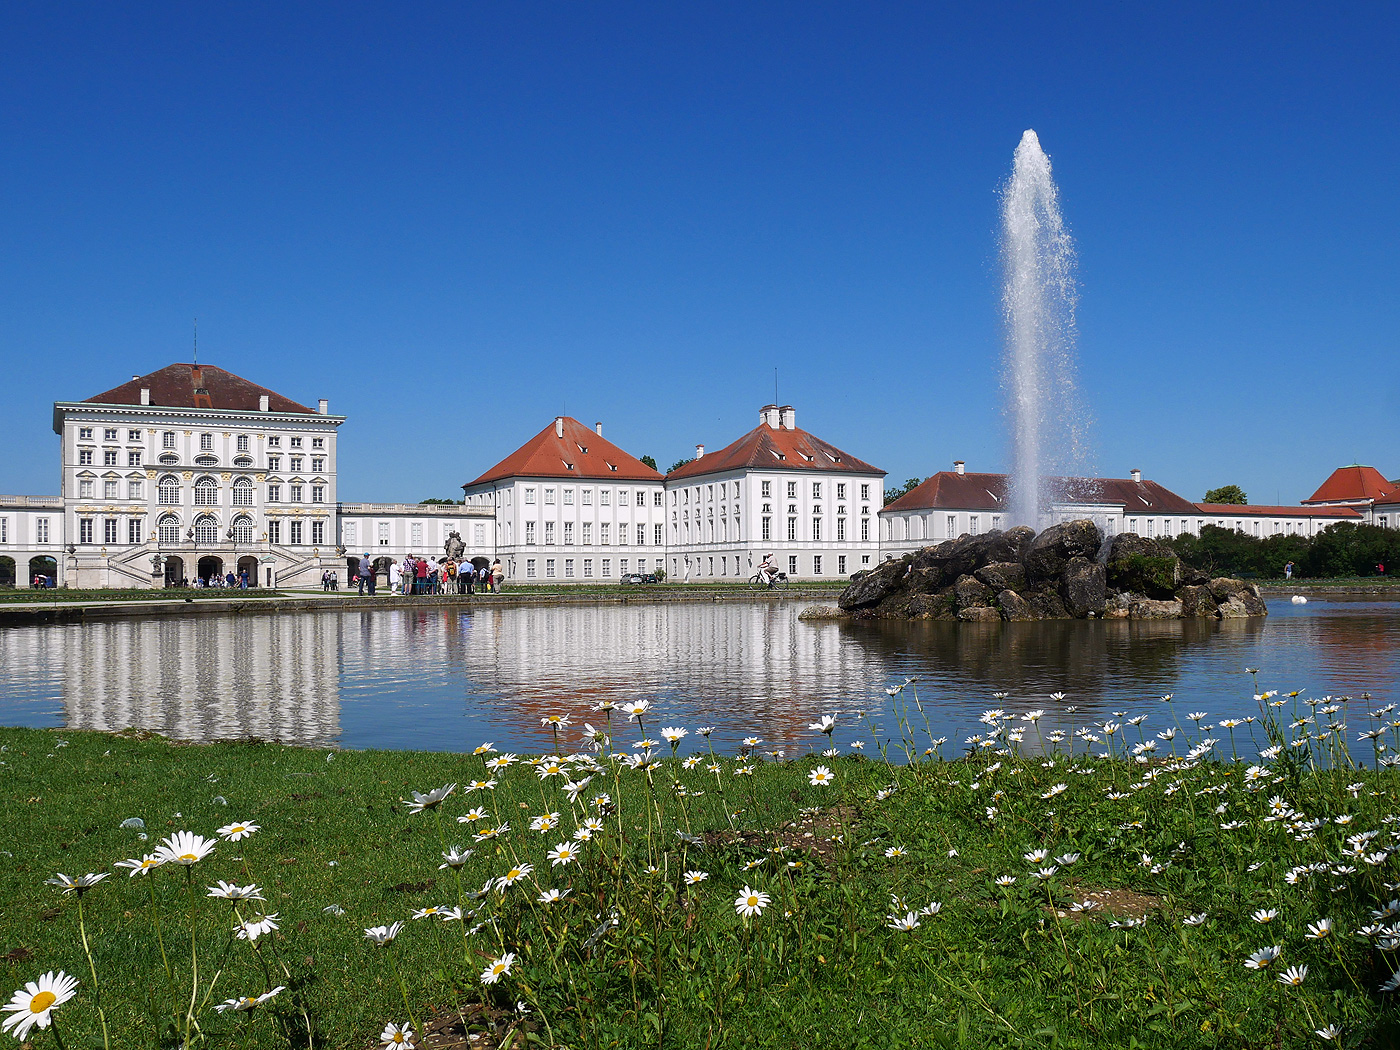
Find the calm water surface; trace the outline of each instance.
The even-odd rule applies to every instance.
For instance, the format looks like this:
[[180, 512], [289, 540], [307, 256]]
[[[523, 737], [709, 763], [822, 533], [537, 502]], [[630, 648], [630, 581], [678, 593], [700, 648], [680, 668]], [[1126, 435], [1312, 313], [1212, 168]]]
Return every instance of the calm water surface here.
[[[388, 610], [116, 621], [93, 624], [0, 628], [0, 725], [114, 730], [133, 726], [193, 740], [255, 736], [318, 747], [460, 750], [490, 739], [503, 749], [539, 750], [552, 742], [539, 719], [555, 712], [602, 724], [592, 709], [601, 700], [650, 699], [656, 707], [647, 727], [716, 725], [716, 747], [729, 750], [744, 736], [757, 735], [773, 746], [804, 749], [813, 742], [806, 725], [822, 713], [843, 712], [837, 743], [889, 734], [888, 688], [914, 675], [934, 732], [960, 743], [987, 707], [1047, 709], [1044, 727], [1073, 728], [1115, 711], [1150, 712], [1153, 724], [1171, 721], [1157, 697], [1174, 692], [1178, 711], [1205, 710], [1215, 717], [1255, 711], [1247, 667], [1260, 667], [1259, 688], [1395, 698], [1400, 646], [1400, 604], [1315, 601], [1302, 606], [1276, 601], [1267, 620], [1222, 622], [1056, 622], [1021, 624], [808, 624], [796, 619], [803, 603], [709, 603], [627, 606]], [[855, 728], [855, 712], [871, 711], [877, 733]], [[617, 733], [619, 745], [641, 737], [632, 726]], [[1067, 693], [1063, 706], [1048, 699], [1051, 692]]]

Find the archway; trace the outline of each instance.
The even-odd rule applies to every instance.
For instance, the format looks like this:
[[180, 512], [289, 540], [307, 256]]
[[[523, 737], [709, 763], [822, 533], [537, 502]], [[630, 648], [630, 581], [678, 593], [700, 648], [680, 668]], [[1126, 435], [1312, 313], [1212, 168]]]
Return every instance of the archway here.
[[206, 586], [212, 581], [223, 575], [223, 562], [221, 558], [211, 555], [200, 557], [197, 566], [198, 577], [204, 581]]
[[50, 588], [56, 587], [57, 579], [57, 560], [51, 556], [37, 556], [30, 559], [28, 566], [28, 580], [33, 587], [36, 578], [43, 578], [39, 586]]
[[6, 556], [0, 556], [0, 587], [15, 587], [16, 583], [16, 564], [13, 558]]
[[249, 588], [255, 588], [259, 585], [258, 574], [258, 560], [256, 556], [246, 555], [238, 559], [237, 567], [240, 577], [246, 571], [248, 583]]
[[164, 585], [168, 588], [183, 586], [185, 572], [183, 559], [175, 555], [166, 555], [164, 559]]

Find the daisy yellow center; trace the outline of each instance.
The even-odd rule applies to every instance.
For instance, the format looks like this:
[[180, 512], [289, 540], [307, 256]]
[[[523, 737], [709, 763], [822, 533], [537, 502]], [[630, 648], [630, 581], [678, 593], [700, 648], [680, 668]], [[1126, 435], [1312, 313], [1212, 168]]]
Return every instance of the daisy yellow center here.
[[391, 1042], [395, 1044], [401, 1044], [405, 1041], [402, 1033], [395, 1033], [391, 1038]]
[[504, 964], [498, 962], [498, 963], [493, 964], [492, 971], [495, 974], [499, 974], [504, 972], [505, 968]]
[[32, 1013], [41, 1013], [49, 1008], [56, 1002], [57, 996], [51, 991], [46, 990], [38, 993], [31, 999], [29, 1008]]
[[192, 853], [188, 853], [181, 855], [177, 858], [179, 861], [192, 863], [197, 861], [199, 859], [197, 855]]
[[751, 896], [746, 899], [746, 903], [751, 907], [758, 905], [758, 898], [755, 896]]

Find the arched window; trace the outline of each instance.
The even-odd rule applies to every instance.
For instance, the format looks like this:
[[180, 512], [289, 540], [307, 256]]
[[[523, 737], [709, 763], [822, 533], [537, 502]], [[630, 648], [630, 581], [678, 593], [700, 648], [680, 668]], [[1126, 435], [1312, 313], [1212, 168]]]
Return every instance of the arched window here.
[[253, 483], [249, 478], [241, 477], [233, 481], [232, 492], [233, 506], [253, 506]]
[[195, 505], [213, 506], [218, 504], [218, 487], [216, 481], [211, 477], [205, 476], [196, 480], [194, 488], [195, 500]]
[[251, 468], [254, 464], [253, 459], [249, 456], [237, 456], [234, 461], [235, 467]]
[[219, 539], [218, 523], [212, 515], [203, 515], [196, 519], [194, 526], [195, 542], [202, 545], [212, 545], [217, 543]]
[[213, 467], [218, 465], [218, 458], [211, 455], [201, 455], [196, 458], [195, 464], [204, 467]]
[[234, 520], [232, 527], [234, 543], [247, 544], [254, 542], [254, 526], [253, 521], [248, 515], [241, 515]]
[[160, 544], [165, 545], [179, 544], [180, 538], [180, 520], [175, 514], [165, 514], [158, 521], [158, 537]]
[[173, 466], [179, 464], [179, 458], [177, 454], [171, 453], [164, 453], [159, 458], [159, 462], [164, 465]]
[[163, 505], [174, 506], [180, 504], [180, 488], [178, 479], [168, 475], [158, 481], [158, 504]]

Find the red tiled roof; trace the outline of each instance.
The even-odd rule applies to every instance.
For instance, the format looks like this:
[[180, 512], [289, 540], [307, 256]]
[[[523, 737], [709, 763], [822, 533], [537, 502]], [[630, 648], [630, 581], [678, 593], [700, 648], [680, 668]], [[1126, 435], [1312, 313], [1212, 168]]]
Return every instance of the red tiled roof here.
[[[994, 473], [959, 473], [946, 471], [934, 475], [883, 509], [882, 512], [934, 509], [1001, 510], [1006, 504], [1009, 475]], [[1075, 478], [1050, 479], [1062, 483], [1068, 501], [1120, 505], [1128, 512], [1183, 514], [1195, 513], [1195, 505], [1151, 480]]]
[[1354, 464], [1349, 466], [1337, 468], [1310, 497], [1302, 502], [1306, 504], [1333, 503], [1366, 503], [1388, 494], [1394, 486], [1379, 471], [1372, 467]]
[[500, 462], [462, 488], [467, 488], [511, 477], [573, 477], [605, 480], [662, 481], [661, 474], [607, 440], [590, 428], [570, 417], [561, 417], [563, 434], [557, 432], [557, 421], [553, 422]]
[[149, 374], [134, 379], [87, 399], [85, 403], [139, 405], [141, 388], [149, 389], [151, 406], [183, 408], [199, 408], [228, 411], [259, 411], [261, 396], [268, 395], [270, 412], [316, 414], [312, 409], [216, 366], [187, 363], [174, 363]]
[[737, 469], [752, 468], [783, 470], [814, 470], [886, 475], [884, 471], [853, 456], [799, 428], [771, 427], [765, 422], [722, 449], [704, 456], [674, 470], [667, 475], [668, 481]]
[[1362, 515], [1350, 507], [1277, 506], [1198, 503], [1196, 507], [1203, 516], [1228, 517], [1289, 517], [1312, 518], [1330, 517], [1344, 519], [1360, 519]]

